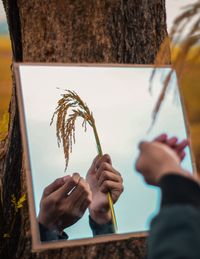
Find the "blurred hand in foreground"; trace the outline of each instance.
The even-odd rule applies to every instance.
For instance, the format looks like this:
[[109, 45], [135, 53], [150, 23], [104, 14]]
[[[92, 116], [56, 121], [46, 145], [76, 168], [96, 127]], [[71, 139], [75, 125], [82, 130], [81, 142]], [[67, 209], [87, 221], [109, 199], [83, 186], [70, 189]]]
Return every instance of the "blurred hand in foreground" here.
[[183, 169], [180, 164], [185, 155], [184, 148], [188, 145], [188, 141], [186, 139], [178, 144], [178, 139], [174, 137], [169, 140], [166, 135], [162, 134], [153, 141], [151, 142], [144, 141], [139, 144], [140, 153], [136, 163], [136, 170], [142, 174], [145, 180], [149, 184], [154, 185], [158, 185], [160, 180], [164, 175], [169, 174], [177, 174], [185, 176], [195, 180], [194, 176], [190, 174]]
[[184, 150], [189, 144], [189, 143], [188, 139], [185, 139], [180, 142], [179, 142], [177, 137], [173, 137], [169, 138], [167, 134], [162, 134], [160, 135], [153, 140], [166, 145], [176, 152], [176, 153], [179, 157], [181, 161], [183, 160], [185, 156], [185, 152]]

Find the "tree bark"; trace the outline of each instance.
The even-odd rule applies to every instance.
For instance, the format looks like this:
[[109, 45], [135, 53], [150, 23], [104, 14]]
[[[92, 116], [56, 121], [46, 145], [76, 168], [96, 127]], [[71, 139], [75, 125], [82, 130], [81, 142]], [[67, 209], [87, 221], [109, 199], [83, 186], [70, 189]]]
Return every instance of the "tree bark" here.
[[[154, 63], [155, 58], [161, 44], [167, 35], [166, 24], [165, 0], [95, 0], [50, 0], [46, 1], [8, 0], [3, 0], [9, 26], [14, 61], [33, 62], [64, 62], [71, 63], [82, 62], [148, 64]], [[30, 226], [27, 203], [17, 214], [13, 220], [13, 208], [11, 204], [11, 194], [15, 195], [17, 199], [26, 191], [26, 184], [23, 166], [23, 154], [20, 134], [19, 117], [16, 101], [15, 85], [13, 83], [13, 94], [10, 109], [10, 121], [8, 138], [5, 145], [6, 151], [4, 156], [0, 159], [1, 177], [3, 184], [3, 209], [0, 208], [2, 214], [1, 227], [1, 244], [0, 252], [1, 258], [100, 258], [144, 258], [146, 254], [146, 240], [141, 238], [101, 244], [47, 251], [39, 253], [31, 253], [31, 241]], [[10, 238], [3, 238], [3, 234], [8, 232], [14, 219], [14, 226], [10, 234]], [[166, 64], [170, 63], [170, 53], [169, 46], [166, 50]]]

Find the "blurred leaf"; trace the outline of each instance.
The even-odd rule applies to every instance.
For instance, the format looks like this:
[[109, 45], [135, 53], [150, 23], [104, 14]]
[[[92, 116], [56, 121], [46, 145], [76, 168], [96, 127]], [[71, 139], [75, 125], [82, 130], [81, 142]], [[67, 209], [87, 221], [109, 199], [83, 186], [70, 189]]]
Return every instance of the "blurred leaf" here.
[[0, 141], [2, 141], [6, 139], [8, 132], [9, 117], [9, 113], [7, 112], [6, 111], [3, 115], [2, 120], [0, 120]]
[[[166, 80], [164, 81], [163, 88], [157, 101], [154, 108], [152, 116], [152, 125], [154, 125], [158, 112], [165, 97], [166, 91], [169, 85], [171, 76], [173, 71], [176, 71], [177, 76], [179, 81], [182, 80], [182, 76], [184, 76], [185, 67], [190, 63], [194, 64], [199, 62], [200, 58], [200, 14], [199, 16], [200, 10], [200, 0], [198, 0], [191, 4], [184, 7], [182, 13], [175, 19], [170, 35], [170, 37], [166, 38], [161, 46], [155, 61], [155, 65], [159, 65], [163, 64], [167, 54], [166, 51], [166, 45], [169, 44], [169, 39], [170, 38], [171, 45], [173, 55], [172, 64], [172, 68], [168, 75], [166, 76]], [[155, 67], [150, 79], [150, 85], [149, 89], [151, 90], [153, 84], [153, 80], [155, 75], [157, 71]], [[180, 49], [174, 49], [178, 45]], [[175, 55], [175, 50], [178, 52]], [[190, 27], [187, 26], [190, 25]]]
[[4, 233], [3, 238], [10, 238], [10, 234], [8, 233]]

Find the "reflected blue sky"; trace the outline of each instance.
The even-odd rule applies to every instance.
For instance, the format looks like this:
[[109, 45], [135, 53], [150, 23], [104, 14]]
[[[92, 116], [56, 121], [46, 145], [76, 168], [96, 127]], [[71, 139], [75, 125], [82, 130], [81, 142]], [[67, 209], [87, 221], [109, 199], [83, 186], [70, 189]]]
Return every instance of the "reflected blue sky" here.
[[[40, 199], [44, 188], [57, 178], [77, 171], [84, 177], [93, 160], [97, 153], [93, 132], [89, 127], [86, 133], [81, 127], [81, 120], [76, 123], [76, 143], [73, 147], [73, 151], [70, 157], [69, 166], [66, 173], [64, 172], [65, 164], [63, 150], [57, 146], [55, 124], [50, 127], [50, 121], [63, 89], [69, 89], [77, 92], [93, 112], [104, 153], [110, 154], [114, 166], [121, 174], [124, 180], [124, 192], [115, 207], [118, 225], [118, 233], [123, 233], [148, 230], [150, 219], [158, 210], [160, 198], [160, 191], [155, 187], [147, 186], [140, 175], [136, 173], [134, 165], [138, 154], [138, 144], [142, 139], [150, 140], [161, 133], [166, 133], [170, 136], [176, 136], [182, 139], [186, 137], [183, 115], [178, 95], [176, 79], [174, 74], [170, 89], [160, 111], [155, 125], [150, 133], [146, 133], [151, 123], [151, 114], [161, 88], [163, 79], [169, 69], [161, 69], [155, 79], [152, 93], [149, 92], [149, 80], [152, 70], [151, 68], [114, 68], [60, 67], [20, 66], [20, 71], [25, 110], [26, 123], [30, 154], [36, 209], [38, 214]], [[76, 225], [66, 229], [70, 239], [74, 239], [92, 236], [88, 221], [88, 211]], [[183, 163], [185, 169], [192, 171], [189, 150], [187, 149], [187, 155]]]

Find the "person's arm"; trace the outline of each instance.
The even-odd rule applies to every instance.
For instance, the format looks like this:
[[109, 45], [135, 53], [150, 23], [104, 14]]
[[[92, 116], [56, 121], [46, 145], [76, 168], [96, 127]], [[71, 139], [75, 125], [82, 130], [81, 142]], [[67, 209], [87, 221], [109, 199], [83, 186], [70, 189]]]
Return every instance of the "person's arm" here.
[[148, 242], [148, 259], [161, 259], [176, 258], [185, 259], [183, 258], [191, 259], [200, 258], [200, 187], [198, 183], [193, 180], [183, 176], [174, 173], [172, 174], [166, 174], [160, 181], [160, 187], [162, 191], [161, 209], [158, 215], [152, 221], [150, 229], [150, 234]]
[[148, 245], [148, 259], [181, 259], [200, 258], [200, 232], [200, 189], [198, 181], [195, 177], [181, 168], [180, 163], [185, 154], [184, 149], [187, 144], [186, 140], [179, 143], [177, 138], [168, 139], [166, 135], [162, 135], [152, 142], [142, 142], [139, 147], [140, 153], [136, 163], [136, 168], [144, 177], [145, 181], [149, 184], [161, 187], [162, 195], [161, 208], [159, 213], [153, 220], [151, 224]]
[[37, 223], [39, 224], [40, 240], [43, 242], [53, 241], [58, 240], [67, 240], [69, 238], [67, 234], [63, 231], [59, 232], [58, 230], [54, 229], [55, 230], [51, 229], [53, 230], [47, 228], [43, 225], [41, 223]]

